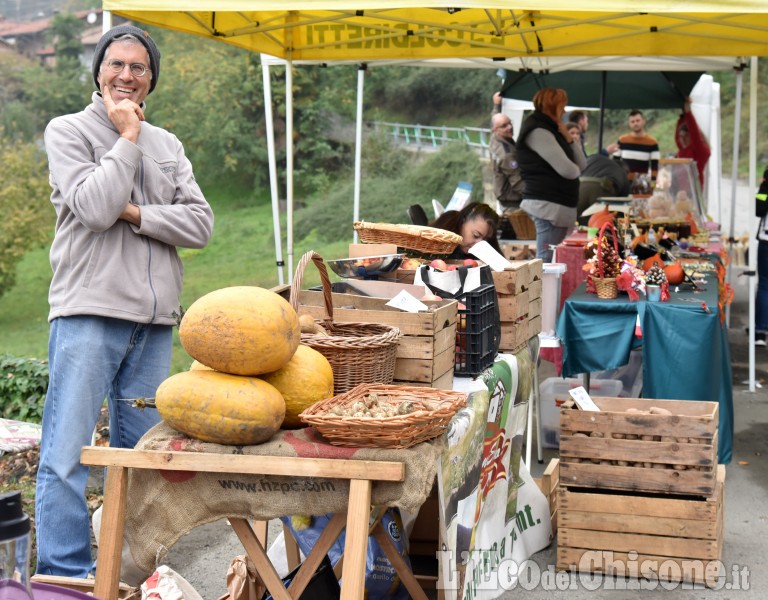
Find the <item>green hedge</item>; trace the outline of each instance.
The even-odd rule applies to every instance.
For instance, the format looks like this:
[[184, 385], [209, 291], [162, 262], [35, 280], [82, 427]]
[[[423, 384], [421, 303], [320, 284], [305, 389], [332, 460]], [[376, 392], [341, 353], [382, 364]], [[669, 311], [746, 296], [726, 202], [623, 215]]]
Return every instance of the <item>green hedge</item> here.
[[49, 374], [47, 361], [33, 358], [20, 358], [5, 354], [0, 357], [0, 404], [4, 418], [36, 423], [41, 423], [44, 403], [48, 384]]

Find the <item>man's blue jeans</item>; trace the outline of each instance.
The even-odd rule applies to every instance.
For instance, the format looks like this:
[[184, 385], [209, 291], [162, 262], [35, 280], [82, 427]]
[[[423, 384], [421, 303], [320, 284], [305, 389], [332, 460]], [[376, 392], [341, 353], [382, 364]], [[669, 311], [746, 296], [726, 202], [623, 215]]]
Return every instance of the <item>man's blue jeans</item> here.
[[91, 444], [92, 435], [105, 399], [109, 409], [110, 446], [132, 448], [143, 434], [160, 420], [156, 409], [133, 408], [131, 398], [154, 397], [158, 385], [169, 375], [172, 343], [172, 326], [150, 325], [96, 316], [57, 317], [50, 325], [49, 352], [50, 379], [44, 408], [41, 446], [36, 495], [36, 535], [38, 551], [37, 573], [73, 577], [86, 577], [92, 567], [89, 514], [84, 496], [89, 469], [79, 463], [81, 447]]
[[566, 237], [569, 227], [557, 227], [551, 221], [532, 216], [536, 229], [536, 246], [537, 252], [536, 257], [541, 259], [546, 263], [551, 263], [553, 256], [552, 246], [559, 244]]

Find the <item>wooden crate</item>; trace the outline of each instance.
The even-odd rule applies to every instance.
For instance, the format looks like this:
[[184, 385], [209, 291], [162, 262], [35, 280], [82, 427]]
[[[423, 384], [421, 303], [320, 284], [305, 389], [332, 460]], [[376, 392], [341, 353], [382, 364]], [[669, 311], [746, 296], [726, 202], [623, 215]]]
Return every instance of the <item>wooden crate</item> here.
[[723, 512], [725, 467], [721, 464], [717, 469], [715, 490], [711, 497], [697, 499], [651, 495], [628, 495], [560, 487], [558, 494], [558, 532], [557, 569], [565, 570], [680, 582], [685, 581], [713, 586], [721, 574], [723, 542]]
[[508, 240], [501, 243], [502, 255], [509, 260], [527, 260], [534, 259], [536, 255], [536, 244], [524, 241]]
[[[34, 574], [31, 578], [32, 582], [55, 586], [68, 589], [79, 593], [93, 595], [95, 580], [91, 579], [49, 575]], [[120, 600], [141, 600], [142, 596], [142, 592], [140, 588], [135, 588], [121, 582], [118, 586], [117, 597]], [[73, 595], [67, 593], [61, 592], [60, 596], [63, 600]], [[49, 598], [51, 592], [44, 594]]]
[[540, 490], [548, 498], [552, 532], [553, 537], [557, 535], [558, 502], [559, 488], [559, 459], [555, 458], [550, 461], [540, 479], [534, 479]]
[[[434, 310], [417, 313], [410, 313], [386, 306], [387, 299], [332, 293], [334, 309], [334, 322], [354, 322], [377, 323], [395, 326], [403, 332], [398, 344], [394, 378], [396, 383], [425, 386], [441, 389], [452, 389], [455, 353], [457, 302], [450, 300], [428, 303]], [[304, 290], [300, 296], [299, 314], [311, 314], [315, 319], [322, 319], [324, 315], [323, 292]]]
[[543, 262], [539, 259], [525, 261], [512, 261], [512, 267], [500, 272], [493, 272], [500, 312], [501, 332], [500, 351], [516, 351], [541, 331], [542, 288]]
[[[562, 486], [612, 489], [657, 493], [682, 494], [709, 497], [715, 493], [718, 441], [718, 404], [714, 402], [625, 398], [593, 398], [601, 412], [580, 411], [571, 400], [562, 405], [560, 413], [560, 480]], [[632, 413], [628, 409], [647, 411], [653, 407], [666, 408], [672, 415]]]
[[[543, 261], [539, 259], [524, 261], [511, 261], [512, 266], [502, 271], [492, 271], [494, 284], [498, 293], [509, 294], [514, 295], [519, 294], [528, 289], [534, 281], [541, 281], [543, 274]], [[541, 288], [539, 288], [539, 292], [536, 297], [540, 297], [541, 293]]]

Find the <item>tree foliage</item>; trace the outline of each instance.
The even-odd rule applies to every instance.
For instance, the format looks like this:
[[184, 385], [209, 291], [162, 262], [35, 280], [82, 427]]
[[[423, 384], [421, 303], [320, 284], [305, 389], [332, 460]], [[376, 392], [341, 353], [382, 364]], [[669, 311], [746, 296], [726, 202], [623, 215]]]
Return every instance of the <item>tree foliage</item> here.
[[[434, 197], [446, 205], [460, 180], [473, 183], [472, 200], [481, 201], [483, 193], [482, 165], [478, 155], [467, 146], [460, 143], [449, 144], [436, 153], [421, 156], [397, 147], [389, 146], [390, 158], [382, 158], [386, 153], [387, 144], [380, 139], [368, 139], [363, 150], [364, 162], [368, 171], [361, 183], [360, 218], [367, 221], [376, 222], [408, 223], [406, 208], [412, 204], [420, 204], [427, 209]], [[310, 205], [296, 212], [295, 230], [303, 235], [316, 235], [320, 240], [328, 242], [349, 237], [353, 213], [353, 182], [350, 178], [342, 179]], [[382, 171], [370, 170], [372, 155], [392, 168]]]
[[48, 240], [52, 221], [52, 208], [49, 200], [50, 190], [47, 177], [48, 173], [45, 155], [33, 144], [20, 141], [7, 141], [0, 150], [0, 205], [3, 217], [0, 221], [0, 296], [10, 289], [15, 282], [17, 265], [26, 250], [39, 246]]
[[80, 20], [69, 14], [59, 14], [53, 18], [51, 33], [56, 55], [55, 67], [30, 67], [24, 70], [23, 77], [24, 85], [22, 99], [28, 111], [28, 116], [39, 133], [54, 116], [76, 112], [82, 110], [94, 88], [89, 70], [82, 65], [79, 58], [83, 51], [80, 35], [83, 26]]
[[[71, 13], [60, 13], [53, 17], [51, 28], [49, 32], [55, 53], [57, 70], [61, 70], [64, 63], [71, 63], [74, 61], [78, 61], [83, 49], [81, 41], [81, 35], [84, 28], [84, 22]], [[67, 64], [64, 69], [71, 68]]]
[[25, 74], [29, 69], [37, 68], [31, 60], [11, 52], [0, 52], [0, 128], [4, 133], [4, 138], [32, 140], [39, 129], [34, 119], [30, 117], [30, 109], [25, 100]]

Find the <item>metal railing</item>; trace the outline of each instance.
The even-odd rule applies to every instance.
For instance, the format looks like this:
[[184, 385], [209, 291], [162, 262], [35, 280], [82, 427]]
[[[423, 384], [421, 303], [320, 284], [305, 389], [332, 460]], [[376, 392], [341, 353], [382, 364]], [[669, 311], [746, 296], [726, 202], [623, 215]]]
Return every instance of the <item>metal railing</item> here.
[[479, 153], [482, 157], [488, 156], [488, 149], [491, 132], [488, 128], [467, 127], [425, 126], [423, 125], [382, 122], [373, 122], [371, 124], [376, 132], [389, 134], [396, 145], [404, 145], [415, 149], [436, 150], [446, 143], [461, 142], [465, 143]]

